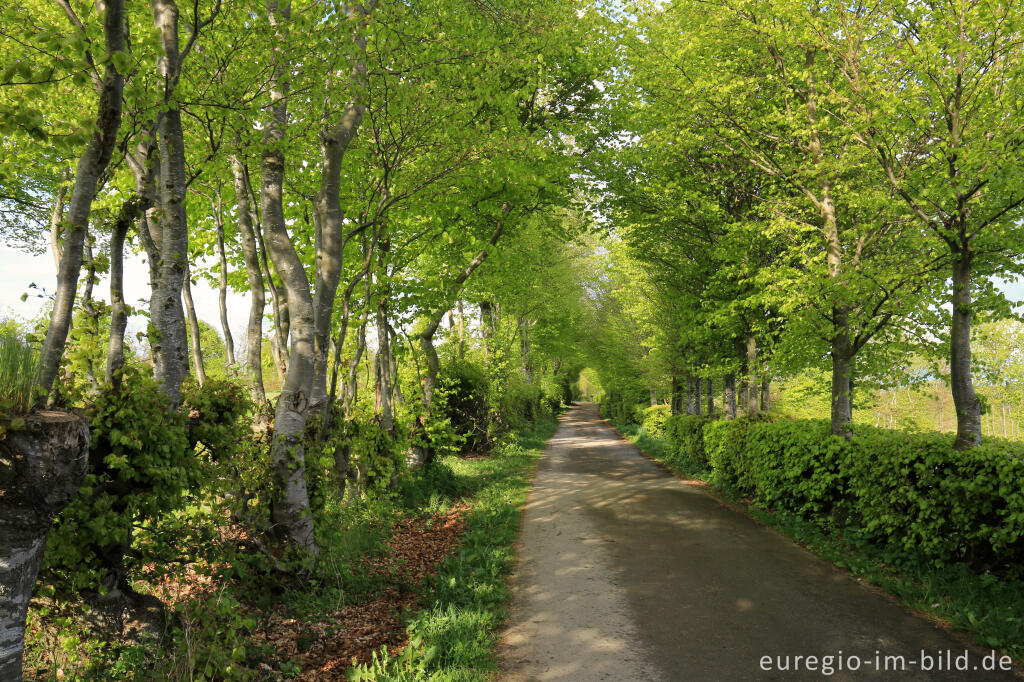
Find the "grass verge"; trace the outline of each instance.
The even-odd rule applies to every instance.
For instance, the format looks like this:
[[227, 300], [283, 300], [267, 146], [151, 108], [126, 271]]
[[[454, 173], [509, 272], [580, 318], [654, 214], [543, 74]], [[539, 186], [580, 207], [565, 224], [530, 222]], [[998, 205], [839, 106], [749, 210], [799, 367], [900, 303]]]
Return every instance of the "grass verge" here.
[[542, 419], [531, 429], [520, 433], [499, 445], [489, 458], [468, 460], [450, 457], [445, 462], [472, 497], [472, 509], [466, 517], [466, 527], [459, 550], [440, 565], [437, 574], [430, 579], [420, 601], [423, 609], [410, 615], [407, 625], [413, 642], [397, 656], [383, 651], [369, 664], [349, 669], [349, 680], [415, 680], [454, 681], [488, 680], [498, 668], [495, 648], [499, 628], [506, 617], [509, 592], [507, 578], [516, 561], [514, 545], [518, 535], [523, 505], [532, 483], [533, 473], [545, 442], [556, 430], [555, 419]]
[[[775, 529], [819, 556], [899, 598], [908, 606], [929, 616], [956, 630], [969, 634], [977, 644], [1009, 654], [1019, 662], [1024, 661], [1024, 581], [1009, 579], [989, 573], [978, 573], [965, 564], [937, 565], [892, 547], [874, 545], [858, 534], [844, 529], [824, 529], [805, 519], [789, 513], [757, 507], [726, 490], [709, 485], [715, 492], [729, 502], [746, 510], [748, 514], [762, 523]], [[707, 473], [673, 455], [671, 446], [665, 439], [653, 437], [641, 427], [631, 424], [614, 428], [648, 456], [682, 477], [707, 481]]]

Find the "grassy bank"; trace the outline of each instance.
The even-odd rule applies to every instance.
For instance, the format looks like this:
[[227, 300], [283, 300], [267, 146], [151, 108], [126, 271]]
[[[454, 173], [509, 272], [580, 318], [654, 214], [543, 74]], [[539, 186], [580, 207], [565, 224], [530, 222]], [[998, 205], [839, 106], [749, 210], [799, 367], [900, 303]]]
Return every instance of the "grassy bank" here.
[[421, 679], [461, 681], [488, 679], [498, 668], [494, 650], [498, 629], [505, 618], [509, 594], [507, 578], [516, 560], [514, 546], [518, 535], [522, 508], [531, 485], [534, 470], [545, 442], [555, 432], [556, 420], [548, 418], [503, 443], [487, 458], [471, 460], [452, 458], [445, 461], [473, 501], [459, 550], [440, 565], [437, 575], [431, 578], [419, 601], [423, 609], [411, 615], [407, 623], [413, 641], [399, 656], [377, 655], [371, 664], [350, 670], [350, 679], [373, 680], [408, 680]]
[[[711, 485], [712, 489], [725, 499], [746, 509], [749, 514], [764, 524], [776, 529], [825, 559], [900, 598], [909, 606], [971, 636], [981, 646], [1000, 650], [1020, 661], [1024, 660], [1024, 582], [987, 572], [979, 572], [962, 563], [939, 565], [894, 546], [881, 546], [868, 540], [856, 530], [839, 528], [826, 530], [792, 513], [755, 506], [732, 491]], [[654, 436], [635, 424], [619, 425], [617, 430], [646, 454], [682, 477], [708, 480], [708, 472], [675, 452], [667, 439]]]

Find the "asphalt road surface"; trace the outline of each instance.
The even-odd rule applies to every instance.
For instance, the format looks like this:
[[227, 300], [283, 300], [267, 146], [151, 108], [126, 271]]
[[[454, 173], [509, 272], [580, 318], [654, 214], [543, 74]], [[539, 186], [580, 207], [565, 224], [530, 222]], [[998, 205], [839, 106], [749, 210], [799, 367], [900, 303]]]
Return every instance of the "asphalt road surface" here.
[[986, 650], [965, 645], [963, 638], [947, 632], [704, 492], [700, 487], [675, 478], [645, 458], [600, 419], [595, 405], [581, 405], [567, 412], [544, 454], [525, 510], [510, 620], [501, 638], [502, 679], [511, 682], [541, 680], [709, 680], [1016, 680], [1017, 673], [984, 670], [1001, 662]]

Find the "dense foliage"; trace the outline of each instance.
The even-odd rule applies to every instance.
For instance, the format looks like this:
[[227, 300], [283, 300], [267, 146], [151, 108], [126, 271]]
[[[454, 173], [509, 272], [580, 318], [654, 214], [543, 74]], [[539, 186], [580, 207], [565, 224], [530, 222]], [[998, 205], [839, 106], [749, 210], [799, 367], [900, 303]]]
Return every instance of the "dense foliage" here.
[[[1013, 575], [1022, 561], [1022, 460], [1013, 439], [1024, 402], [1023, 328], [999, 288], [1024, 263], [1024, 166], [1020, 163], [1024, 16], [1011, 1], [808, 6], [783, 0], [643, 0], [626, 4], [572, 0], [288, 2], [15, 0], [0, 7], [0, 234], [28, 251], [52, 251], [58, 286], [31, 324], [6, 323], [0, 337], [0, 439], [36, 407], [83, 415], [92, 430], [85, 484], [54, 524], [41, 577], [50, 606], [35, 605], [37, 630], [71, 642], [59, 656], [28, 647], [38, 666], [54, 670], [73, 653], [93, 672], [111, 664], [122, 675], [152, 664], [177, 677], [244, 678], [266, 661], [249, 645], [251, 593], [284, 594], [329, 584], [343, 602], [349, 582], [371, 581], [357, 565], [397, 516], [457, 495], [448, 459], [510, 452], [509, 440], [580, 397], [600, 401], [605, 417], [659, 446], [670, 465], [826, 530], [840, 527], [940, 564]], [[120, 615], [113, 635], [70, 639], [85, 613], [115, 600], [122, 614], [138, 610], [146, 595], [172, 632], [160, 652], [139, 654]], [[479, 626], [493, 626], [506, 559], [465, 560], [486, 573]], [[198, 317], [192, 287], [200, 280], [218, 287], [219, 328]], [[475, 519], [466, 546], [487, 546], [480, 527], [506, 537], [512, 518], [496, 509], [497, 520]], [[146, 260], [150, 282], [125, 281], [125, 258]], [[440, 665], [413, 654], [377, 662], [378, 667]], [[242, 301], [249, 311], [244, 331], [231, 328], [229, 312]], [[477, 584], [449, 565], [444, 575]]]

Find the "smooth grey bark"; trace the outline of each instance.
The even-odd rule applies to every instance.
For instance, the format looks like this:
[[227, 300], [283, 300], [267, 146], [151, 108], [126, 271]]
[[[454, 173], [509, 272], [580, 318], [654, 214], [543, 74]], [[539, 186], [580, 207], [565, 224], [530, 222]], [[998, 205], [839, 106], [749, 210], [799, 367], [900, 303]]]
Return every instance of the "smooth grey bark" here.
[[761, 384], [761, 395], [760, 408], [763, 414], [768, 414], [771, 408], [770, 387], [770, 379], [767, 377], [763, 377]]
[[[37, 382], [46, 394], [50, 393], [65, 349], [76, 295], [90, 213], [100, 177], [108, 165], [116, 143], [121, 121], [124, 78], [117, 70], [112, 59], [108, 59], [104, 67], [104, 75], [99, 90], [99, 99], [96, 126], [81, 156], [76, 170], [74, 187], [68, 209], [67, 227], [64, 237], [63, 254], [58, 271], [56, 295], [48, 329], [41, 349]], [[106, 57], [124, 51], [126, 29], [123, 0], [108, 0], [103, 11], [103, 19]]]
[[950, 385], [957, 417], [957, 433], [954, 447], [960, 451], [977, 445], [981, 443], [981, 404], [974, 389], [971, 371], [971, 352], [970, 343], [972, 294], [971, 289], [972, 262], [970, 252], [962, 252], [953, 262], [953, 304], [950, 346]]
[[698, 376], [694, 376], [693, 381], [693, 394], [692, 398], [694, 411], [693, 414], [697, 416], [702, 416], [702, 379]]
[[707, 417], [713, 417], [715, 412], [714, 403], [714, 383], [712, 378], [708, 377], [706, 380], [707, 412]]
[[206, 382], [205, 366], [202, 351], [199, 324], [191, 292], [190, 273], [186, 268], [186, 273], [183, 283], [182, 295], [186, 314], [186, 323], [190, 340], [192, 361], [197, 380], [200, 386], [204, 386]]
[[848, 313], [843, 309], [838, 308], [833, 312], [835, 333], [833, 337], [831, 353], [832, 361], [831, 424], [831, 432], [836, 435], [849, 436], [848, 426], [852, 420], [852, 401], [851, 386], [853, 358], [849, 335]]
[[488, 358], [491, 351], [490, 345], [490, 341], [493, 336], [494, 322], [494, 314], [493, 307], [490, 301], [484, 300], [479, 303], [481, 318], [481, 335], [482, 347], [485, 360]]
[[124, 203], [111, 231], [109, 259], [110, 263], [110, 333], [108, 344], [105, 378], [106, 385], [119, 386], [119, 373], [124, 364], [124, 336], [128, 319], [128, 311], [124, 296], [124, 243], [131, 224], [137, 222], [141, 214], [148, 208], [143, 197], [137, 194]]
[[288, 347], [290, 335], [290, 314], [289, 310], [287, 289], [284, 285], [279, 286], [275, 280], [267, 256], [265, 228], [257, 232], [258, 241], [267, 289], [271, 292], [272, 307], [274, 315], [274, 334], [271, 338], [271, 344], [272, 356], [280, 381], [284, 382], [288, 367]]
[[746, 359], [747, 377], [745, 383], [746, 394], [745, 399], [746, 413], [749, 418], [756, 418], [759, 413], [758, 404], [759, 406], [758, 394], [759, 386], [757, 378], [757, 346], [756, 339], [752, 334], [747, 336], [746, 345]]
[[355, 59], [351, 71], [354, 96], [342, 109], [338, 119], [321, 131], [321, 186], [314, 203], [317, 220], [315, 295], [313, 300], [314, 322], [314, 372], [311, 405], [315, 408], [328, 398], [327, 375], [329, 347], [334, 306], [343, 265], [343, 255], [348, 240], [361, 230], [357, 228], [346, 235], [344, 228], [344, 212], [340, 202], [341, 172], [346, 152], [355, 138], [364, 116], [365, 106], [361, 93], [365, 86], [367, 70], [365, 61], [366, 39], [364, 31], [366, 19], [378, 1], [372, 0], [365, 8], [361, 5], [350, 6], [346, 11], [348, 21], [354, 24], [353, 40], [361, 55]]
[[233, 339], [228, 318], [227, 299], [227, 286], [228, 269], [225, 244], [225, 231], [221, 182], [218, 178], [214, 201], [212, 206], [216, 226], [218, 255], [220, 271], [218, 299], [220, 319], [224, 337], [226, 365], [231, 366], [236, 364]]
[[65, 200], [67, 188], [65, 183], [70, 179], [68, 169], [62, 170], [62, 181], [59, 185], [54, 200], [54, 206], [52, 210], [49, 230], [51, 246], [51, 252], [54, 259], [55, 267], [59, 272], [63, 250], [63, 237], [65, 214]]
[[686, 404], [686, 414], [693, 416], [698, 414], [698, 407], [700, 399], [695, 377], [689, 371], [684, 371], [684, 379], [686, 387], [686, 392], [685, 396]]
[[89, 429], [84, 419], [69, 413], [45, 412], [27, 416], [24, 428], [9, 431], [0, 442], [0, 681], [15, 682], [22, 680], [22, 658], [27, 610], [43, 555], [47, 533], [55, 516], [73, 499], [86, 473], [89, 443]]
[[252, 209], [249, 198], [248, 176], [238, 154], [230, 156], [236, 201], [237, 219], [243, 255], [250, 291], [250, 309], [246, 334], [247, 341], [245, 367], [246, 374], [251, 384], [254, 398], [258, 404], [264, 404], [266, 400], [262, 368], [263, 317], [266, 304], [264, 282], [259, 259], [259, 250], [254, 229]]
[[[150, 302], [151, 329], [150, 340], [154, 363], [154, 377], [175, 407], [179, 402], [181, 385], [188, 372], [188, 343], [182, 296], [188, 265], [188, 235], [186, 205], [187, 182], [185, 164], [185, 150], [180, 107], [174, 95], [179, 80], [182, 61], [187, 52], [179, 49], [179, 12], [175, 0], [150, 0], [154, 23], [159, 36], [161, 53], [157, 61], [157, 74], [162, 86], [162, 111], [158, 124], [158, 175], [157, 204], [159, 209], [145, 225], [151, 232], [150, 238], [159, 250], [159, 263]], [[188, 47], [193, 44], [198, 28], [194, 26]]]
[[657, 406], [658, 402], [657, 390], [653, 387], [649, 389], [649, 406]]
[[533, 383], [533, 369], [531, 360], [529, 335], [530, 331], [530, 326], [529, 322], [525, 316], [519, 316], [518, 323], [520, 338], [520, 346], [522, 370], [528, 383]]
[[736, 381], [735, 374], [729, 373], [723, 376], [723, 413], [725, 419], [735, 419], [737, 415], [736, 390]]
[[[266, 248], [287, 292], [290, 329], [290, 348], [287, 371], [275, 412], [274, 435], [271, 450], [277, 493], [271, 514], [280, 536], [286, 538], [305, 554], [315, 557], [318, 553], [305, 473], [305, 429], [313, 380], [314, 348], [314, 322], [313, 303], [305, 271], [288, 233], [283, 211], [283, 191], [285, 172], [285, 157], [282, 147], [287, 120], [288, 62], [278, 56], [275, 64], [270, 87], [271, 107], [264, 134], [265, 147], [261, 161], [262, 174], [261, 196]], [[271, 24], [280, 43], [286, 40], [290, 18], [290, 3], [280, 7], [276, 0], [268, 0], [266, 5]]]

